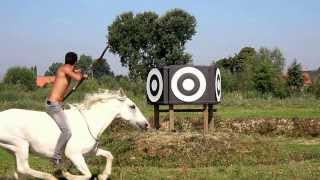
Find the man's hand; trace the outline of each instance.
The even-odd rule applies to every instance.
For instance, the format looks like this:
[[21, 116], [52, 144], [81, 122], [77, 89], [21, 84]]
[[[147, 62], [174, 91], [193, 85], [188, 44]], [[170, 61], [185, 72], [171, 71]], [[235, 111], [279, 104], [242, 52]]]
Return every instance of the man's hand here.
[[83, 74], [82, 77], [82, 79], [87, 79], [88, 77], [88, 75], [87, 74]]
[[74, 72], [77, 73], [81, 73], [81, 69], [74, 69]]

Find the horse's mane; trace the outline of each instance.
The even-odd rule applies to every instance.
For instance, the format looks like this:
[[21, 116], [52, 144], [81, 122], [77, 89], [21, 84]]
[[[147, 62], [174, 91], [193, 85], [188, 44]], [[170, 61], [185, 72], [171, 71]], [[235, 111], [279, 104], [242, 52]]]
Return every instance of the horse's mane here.
[[86, 94], [84, 100], [82, 102], [74, 104], [71, 105], [74, 105], [79, 106], [81, 108], [89, 109], [91, 106], [99, 102], [100, 102], [112, 99], [117, 98], [120, 96], [119, 91], [111, 90], [105, 90], [99, 89], [99, 91], [95, 93], [90, 93]]

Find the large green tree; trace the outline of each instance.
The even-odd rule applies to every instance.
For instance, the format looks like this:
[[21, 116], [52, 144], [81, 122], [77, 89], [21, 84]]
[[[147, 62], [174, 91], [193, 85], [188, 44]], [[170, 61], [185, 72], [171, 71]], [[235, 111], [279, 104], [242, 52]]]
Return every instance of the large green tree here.
[[46, 76], [54, 76], [55, 75], [58, 68], [62, 65], [64, 64], [57, 62], [55, 62], [51, 64], [48, 69], [45, 73]]
[[167, 65], [184, 64], [191, 62], [191, 55], [185, 52], [185, 45], [188, 40], [190, 40], [195, 33], [196, 22], [195, 17], [180, 9], [175, 9], [168, 12], [164, 15], [160, 17], [155, 12], [147, 12], [139, 13], [135, 15], [131, 12], [124, 13], [118, 16], [113, 23], [113, 24], [108, 27], [108, 42], [110, 46], [110, 52], [120, 55], [121, 64], [129, 68], [129, 76], [133, 79], [140, 78], [144, 79], [151, 68]]
[[300, 63], [297, 63], [297, 60], [295, 59], [288, 69], [287, 76], [287, 84], [292, 91], [301, 91], [302, 88], [304, 84], [303, 74], [302, 71], [302, 67]]

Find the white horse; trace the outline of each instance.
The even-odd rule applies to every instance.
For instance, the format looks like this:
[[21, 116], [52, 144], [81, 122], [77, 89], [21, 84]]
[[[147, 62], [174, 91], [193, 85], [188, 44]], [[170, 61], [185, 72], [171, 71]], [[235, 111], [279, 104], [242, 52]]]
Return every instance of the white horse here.
[[[81, 104], [72, 105], [71, 108], [65, 111], [72, 134], [72, 136], [68, 142], [65, 151], [65, 155], [76, 167], [83, 175], [73, 175], [68, 172], [62, 172], [67, 179], [90, 179], [92, 175], [86, 163], [83, 155], [93, 152], [98, 156], [104, 156], [107, 160], [104, 172], [97, 177], [100, 179], [106, 179], [110, 177], [113, 156], [110, 152], [97, 147], [97, 141], [101, 135], [114, 119], [119, 118], [129, 121], [133, 125], [144, 130], [149, 127], [149, 123], [136, 105], [128, 98], [119, 91], [115, 92], [105, 91], [87, 96]], [[18, 109], [11, 109], [0, 112], [0, 147], [7, 149], [15, 154], [18, 173], [24, 175], [28, 175], [43, 179], [56, 179], [53, 175], [30, 168], [28, 161], [29, 151], [29, 147], [34, 152], [48, 157], [52, 157], [60, 132], [59, 128], [54, 121], [46, 112]], [[16, 179], [19, 175], [15, 173]]]

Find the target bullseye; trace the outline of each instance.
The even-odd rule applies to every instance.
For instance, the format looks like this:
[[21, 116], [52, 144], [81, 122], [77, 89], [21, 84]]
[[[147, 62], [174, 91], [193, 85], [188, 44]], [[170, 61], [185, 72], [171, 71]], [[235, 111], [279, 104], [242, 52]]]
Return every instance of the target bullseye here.
[[194, 88], [195, 85], [193, 80], [191, 79], [186, 79], [182, 82], [182, 86], [185, 90], [190, 91]]
[[156, 80], [153, 80], [151, 83], [151, 89], [152, 91], [156, 91], [156, 90], [158, 86], [158, 84]]

